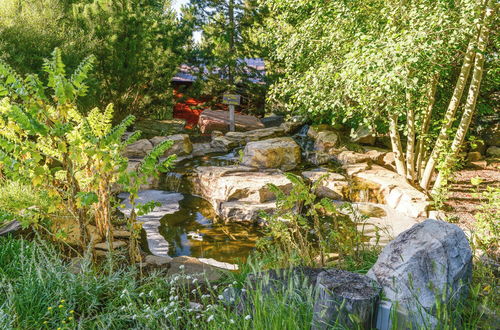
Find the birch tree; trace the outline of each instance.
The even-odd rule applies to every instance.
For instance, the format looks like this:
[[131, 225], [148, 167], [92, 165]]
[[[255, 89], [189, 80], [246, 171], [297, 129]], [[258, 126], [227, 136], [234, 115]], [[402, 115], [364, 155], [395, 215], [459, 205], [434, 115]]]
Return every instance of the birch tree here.
[[[480, 85], [480, 57], [487, 53], [487, 39], [478, 33], [485, 34], [493, 16], [494, 2], [490, 1], [486, 11], [484, 1], [469, 0], [459, 2], [442, 0], [386, 1], [371, 0], [362, 2], [300, 1], [262, 1], [262, 5], [268, 7], [272, 13], [267, 20], [266, 28], [259, 31], [262, 38], [276, 50], [271, 56], [278, 78], [270, 88], [269, 102], [290, 112], [305, 114], [313, 121], [327, 123], [342, 123], [352, 127], [362, 124], [373, 128], [382, 133], [387, 130], [395, 157], [397, 172], [413, 184], [427, 190], [442, 150], [451, 143], [451, 152], [456, 155], [463, 142], [474, 111]], [[461, 107], [464, 91], [467, 87], [471, 71], [473, 77], [467, 102]], [[457, 124], [457, 117], [463, 112], [462, 124]], [[458, 133], [453, 141], [448, 141], [453, 132]]]

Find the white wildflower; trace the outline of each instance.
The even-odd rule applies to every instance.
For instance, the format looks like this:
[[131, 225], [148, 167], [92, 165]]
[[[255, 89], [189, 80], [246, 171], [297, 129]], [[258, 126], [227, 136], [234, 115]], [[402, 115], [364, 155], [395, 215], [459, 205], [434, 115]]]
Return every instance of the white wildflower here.
[[172, 301], [169, 305], [169, 306], [173, 307], [175, 304], [176, 303]]
[[214, 317], [215, 316], [211, 315], [207, 318], [207, 322], [211, 322], [214, 318]]
[[233, 324], [236, 322], [232, 319], [231, 319], [228, 321], [232, 324]]
[[160, 303], [162, 300], [163, 299], [159, 298], [157, 299], [157, 303]]
[[223, 295], [219, 295], [218, 298], [220, 300], [224, 300], [224, 299]]
[[246, 317], [245, 315], [245, 320], [250, 320], [251, 318], [250, 314], [249, 316], [248, 314]]
[[140, 297], [144, 296], [144, 292], [142, 292], [139, 294], [139, 298]]

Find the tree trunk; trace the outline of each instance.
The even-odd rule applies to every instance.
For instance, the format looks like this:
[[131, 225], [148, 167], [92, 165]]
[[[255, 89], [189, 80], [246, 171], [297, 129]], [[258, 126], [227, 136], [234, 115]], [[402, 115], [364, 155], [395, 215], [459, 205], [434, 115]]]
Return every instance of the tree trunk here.
[[389, 121], [389, 132], [391, 141], [392, 149], [395, 155], [395, 160], [397, 172], [402, 176], [406, 178], [406, 169], [402, 147], [399, 133], [397, 123], [398, 119], [398, 115], [396, 114], [390, 116]]
[[[468, 92], [467, 99], [464, 108], [464, 112], [458, 128], [451, 146], [451, 159], [455, 159], [463, 143], [475, 111], [477, 99], [479, 94], [482, 78], [484, 71], [484, 55], [488, 42], [490, 31], [490, 21], [494, 11], [494, 0], [489, 0], [485, 13], [478, 41], [477, 50], [475, 55], [474, 68], [472, 77]], [[439, 173], [437, 178], [433, 187], [433, 191], [437, 190], [441, 185], [443, 177], [442, 178], [442, 173]], [[451, 166], [451, 164], [447, 164], [446, 166]]]
[[420, 186], [425, 190], [427, 190], [440, 152], [443, 146], [444, 141], [447, 139], [447, 134], [455, 118], [454, 117], [460, 103], [465, 86], [468, 79], [474, 58], [475, 53], [474, 48], [476, 44], [477, 36], [470, 41], [470, 42], [466, 51], [462, 68], [451, 99], [444, 117], [444, 121], [433, 149], [420, 180]]
[[417, 156], [416, 167], [416, 174], [417, 178], [420, 178], [422, 171], [422, 167], [425, 157], [426, 150], [424, 150], [424, 140], [428, 132], [430, 126], [430, 122], [432, 115], [432, 113], [436, 98], [436, 93], [438, 80], [438, 76], [439, 75], [435, 74], [432, 79], [431, 84], [429, 91], [428, 98], [429, 102], [423, 117], [420, 134], [419, 134], [416, 152]]
[[412, 183], [415, 179], [415, 113], [413, 107], [412, 108], [411, 96], [407, 95], [408, 104], [407, 117], [407, 127], [408, 131], [407, 138], [406, 161], [407, 179]]
[[228, 82], [231, 89], [234, 89], [234, 78], [235, 64], [233, 58], [235, 54], [235, 28], [234, 5], [234, 0], [229, 0], [228, 10], [229, 24], [229, 45], [230, 57], [230, 61], [228, 69]]

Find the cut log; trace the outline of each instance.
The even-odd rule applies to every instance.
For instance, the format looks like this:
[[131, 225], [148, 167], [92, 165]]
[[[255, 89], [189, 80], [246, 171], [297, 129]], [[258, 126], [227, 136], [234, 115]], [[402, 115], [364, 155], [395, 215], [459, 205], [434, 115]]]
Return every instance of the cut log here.
[[314, 308], [312, 329], [327, 329], [341, 327], [345, 327], [348, 329], [371, 329], [374, 323], [376, 304], [378, 300], [381, 289], [377, 282], [363, 275], [335, 269], [330, 269], [322, 272], [318, 275], [316, 287], [318, 296]]

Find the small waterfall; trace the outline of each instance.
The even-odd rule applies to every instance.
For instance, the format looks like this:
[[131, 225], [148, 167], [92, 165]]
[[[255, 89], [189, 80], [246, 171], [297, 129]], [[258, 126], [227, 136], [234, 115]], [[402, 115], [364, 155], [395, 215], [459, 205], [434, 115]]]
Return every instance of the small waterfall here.
[[313, 150], [314, 145], [314, 141], [308, 137], [307, 133], [309, 129], [309, 125], [306, 124], [300, 128], [299, 132], [293, 136], [294, 139], [301, 148], [303, 157], [304, 159], [308, 159], [310, 155]]
[[176, 192], [180, 192], [180, 188], [182, 183], [183, 177], [183, 175], [179, 173], [173, 172], [169, 172], [164, 176], [164, 180], [162, 183], [162, 188], [167, 191]]

